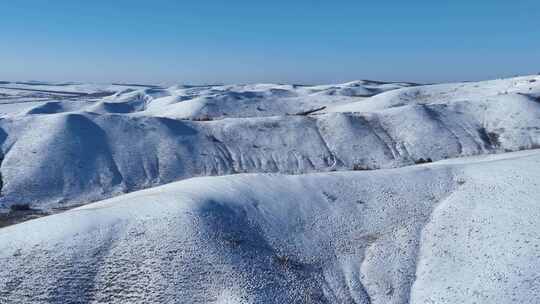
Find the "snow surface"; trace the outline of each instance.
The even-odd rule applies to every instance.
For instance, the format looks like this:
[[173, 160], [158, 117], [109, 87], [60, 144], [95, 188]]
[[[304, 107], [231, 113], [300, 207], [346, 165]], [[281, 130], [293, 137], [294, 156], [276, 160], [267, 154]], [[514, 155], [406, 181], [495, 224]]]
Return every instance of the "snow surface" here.
[[432, 85], [364, 81], [318, 86], [270, 84], [218, 85], [161, 87], [152, 85], [21, 82], [0, 82], [0, 212], [28, 208], [47, 210], [87, 204], [78, 208], [0, 229], [0, 303], [385, 303], [540, 303], [540, 294], [540, 114], [540, 75], [490, 81]]
[[341, 170], [361, 170], [400, 167], [424, 160], [433, 160], [522, 150], [540, 147], [540, 76], [525, 77], [479, 82], [420, 86], [407, 83], [385, 83], [370, 81], [356, 81], [343, 84], [314, 86], [270, 84], [187, 86], [160, 87], [128, 84], [104, 85], [68, 83], [9, 83], [0, 85], [0, 112], [4, 113], [0, 120], [1, 168], [2, 186], [0, 200], [0, 212], [9, 210], [10, 206], [28, 204], [33, 208], [45, 209], [70, 206], [108, 198], [120, 194], [197, 176], [268, 172], [295, 174]]
[[368, 171], [319, 173], [293, 176], [276, 174], [242, 174], [231, 176], [194, 178], [120, 196], [47, 217], [0, 229], [0, 303], [374, 303], [538, 303], [540, 299], [539, 273], [540, 269], [540, 190], [540, 150], [526, 151], [439, 162], [402, 168]]

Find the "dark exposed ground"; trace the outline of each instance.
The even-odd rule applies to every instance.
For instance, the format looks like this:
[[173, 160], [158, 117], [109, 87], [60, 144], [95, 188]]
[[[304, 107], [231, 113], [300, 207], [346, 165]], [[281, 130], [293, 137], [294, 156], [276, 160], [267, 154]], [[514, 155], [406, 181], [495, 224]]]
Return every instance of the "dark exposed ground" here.
[[39, 210], [29, 209], [31, 210], [21, 210], [11, 211], [7, 213], [0, 213], [0, 228], [6, 227], [12, 225], [29, 220], [41, 217], [50, 214], [50, 213]]
[[64, 208], [55, 208], [51, 210], [46, 211], [37, 209], [27, 208], [20, 210], [11, 210], [6, 213], [0, 213], [0, 229], [9, 226], [13, 225], [30, 220], [58, 213], [71, 209], [78, 207], [79, 205], [75, 206], [72, 206]]

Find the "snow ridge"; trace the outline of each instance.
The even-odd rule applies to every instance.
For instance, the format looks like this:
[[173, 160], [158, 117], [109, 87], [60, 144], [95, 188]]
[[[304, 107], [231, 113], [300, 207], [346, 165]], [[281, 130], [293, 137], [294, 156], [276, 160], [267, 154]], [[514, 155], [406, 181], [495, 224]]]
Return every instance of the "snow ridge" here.
[[[521, 150], [540, 147], [540, 105], [528, 96], [540, 90], [534, 76], [514, 79], [465, 84], [406, 87], [366, 98], [343, 93], [344, 88], [368, 88], [372, 92], [398, 88], [407, 84], [375, 84], [371, 82], [353, 82], [342, 85], [309, 87], [284, 85], [261, 85], [155, 88], [120, 88], [117, 93], [96, 101], [47, 101], [24, 113], [7, 114], [0, 122], [0, 128], [4, 134], [2, 144], [4, 159], [1, 168], [4, 184], [0, 205], [4, 210], [15, 204], [29, 204], [34, 208], [62, 207], [93, 201], [136, 190], [195, 176], [218, 175], [248, 172], [278, 172], [292, 174], [339, 170], [366, 170], [404, 166], [427, 160], [435, 160], [490, 153]], [[194, 109], [189, 104], [203, 98], [213, 98], [217, 112], [207, 105], [188, 115], [171, 115], [171, 108]], [[310, 115], [286, 115], [290, 112], [315, 108], [321, 105], [329, 108]], [[331, 105], [346, 102], [349, 112], [337, 112]], [[74, 111], [74, 102], [84, 106]], [[497, 95], [503, 89], [512, 93]], [[257, 111], [257, 107], [266, 107], [267, 111]]]
[[[0, 257], [4, 262], [0, 274], [1, 297], [15, 304], [27, 295], [38, 302], [82, 300], [89, 302], [162, 302], [221, 303], [327, 303], [343, 302], [366, 303], [414, 303], [533, 302], [540, 297], [538, 288], [520, 289], [538, 274], [531, 265], [540, 243], [537, 228], [540, 209], [533, 202], [539, 195], [531, 183], [540, 177], [539, 171], [524, 168], [538, 168], [540, 153], [520, 152], [512, 158], [488, 161], [464, 160], [460, 163], [422, 165], [398, 169], [357, 172], [340, 172], [291, 176], [259, 174], [240, 174], [235, 176], [194, 178], [126, 195], [0, 230]], [[471, 266], [483, 280], [478, 280], [476, 275], [459, 275]], [[472, 254], [466, 249], [479, 246], [484, 249]], [[494, 226], [502, 222], [509, 226], [503, 230]], [[505, 279], [495, 280], [490, 278], [504, 273]], [[498, 244], [491, 250], [483, 246], [488, 243]], [[508, 234], [513, 229], [523, 232]], [[512, 205], [505, 204], [511, 197]]]
[[0, 132], [2, 188], [0, 198], [0, 210], [65, 208], [86, 202], [82, 207], [0, 229], [0, 303], [370, 303], [539, 303], [538, 279], [540, 247], [540, 216], [538, 182], [540, 175], [540, 76], [528, 76], [483, 82], [431, 85], [361, 81], [329, 86], [306, 86], [273, 84], [157, 87], [133, 84], [93, 85], [70, 83], [3, 83], [0, 92]]

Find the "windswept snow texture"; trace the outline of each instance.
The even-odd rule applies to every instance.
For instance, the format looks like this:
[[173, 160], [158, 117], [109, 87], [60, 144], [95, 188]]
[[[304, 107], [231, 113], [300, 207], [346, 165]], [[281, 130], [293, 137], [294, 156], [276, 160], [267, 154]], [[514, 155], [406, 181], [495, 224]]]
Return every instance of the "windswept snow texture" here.
[[1, 173], [0, 211], [15, 205], [28, 205], [33, 208], [44, 209], [70, 206], [103, 199], [124, 193], [196, 176], [270, 172], [296, 174], [340, 170], [367, 170], [405, 166], [425, 161], [536, 148], [540, 147], [540, 76], [527, 76], [516, 78], [481, 82], [418, 86], [406, 83], [384, 83], [369, 81], [358, 81], [335, 85], [313, 86], [267, 84], [212, 86], [175, 86], [167, 88], [132, 84], [94, 85], [69, 83], [47, 84], [37, 82], [23, 83], [7, 83], [0, 86], [0, 113]]
[[0, 303], [364, 303], [540, 303], [540, 229], [540, 152], [535, 150], [456, 160], [396, 169], [358, 172], [339, 172], [289, 176], [274, 174], [244, 174], [232, 176], [195, 178], [121, 196], [55, 215], [0, 229]]

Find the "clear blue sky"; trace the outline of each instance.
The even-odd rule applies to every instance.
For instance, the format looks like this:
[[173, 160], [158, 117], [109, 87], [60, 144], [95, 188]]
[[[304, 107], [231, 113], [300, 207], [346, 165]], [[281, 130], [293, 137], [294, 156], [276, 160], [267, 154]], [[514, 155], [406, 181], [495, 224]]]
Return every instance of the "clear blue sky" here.
[[488, 0], [372, 1], [242, 0], [217, 1], [147, 0], [13, 0], [0, 3], [0, 79], [15, 80], [71, 80], [101, 82], [116, 81], [167, 83], [297, 82], [308, 83], [336, 82], [357, 79], [400, 80], [427, 82], [482, 79], [540, 72], [540, 2], [536, 0]]

